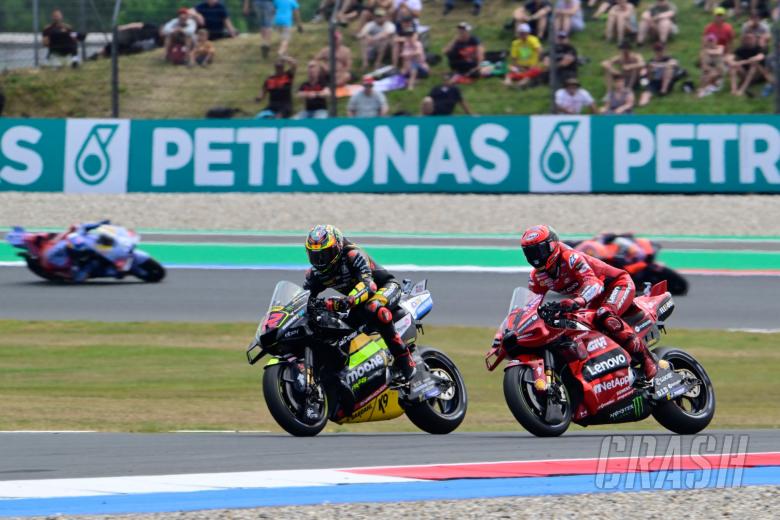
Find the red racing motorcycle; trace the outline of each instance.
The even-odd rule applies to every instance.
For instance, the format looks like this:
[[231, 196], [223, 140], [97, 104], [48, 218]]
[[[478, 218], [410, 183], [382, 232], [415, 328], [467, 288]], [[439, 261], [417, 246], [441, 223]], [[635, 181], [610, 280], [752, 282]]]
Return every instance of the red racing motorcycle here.
[[[584, 426], [642, 421], [651, 415], [665, 428], [680, 434], [694, 434], [705, 428], [715, 415], [715, 396], [711, 380], [702, 366], [692, 355], [676, 347], [659, 347], [652, 352], [662, 361], [652, 386], [634, 384], [643, 372], [625, 349], [594, 328], [595, 310], [583, 309], [572, 312], [563, 312], [558, 302], [542, 303], [543, 297], [520, 287], [515, 289], [508, 314], [501, 326], [502, 342], [490, 350], [486, 357], [487, 370], [493, 371], [504, 359], [510, 360], [505, 368], [503, 386], [506, 401], [513, 415], [524, 428], [536, 436], [559, 436], [567, 430], [571, 422]], [[658, 343], [665, 321], [674, 310], [674, 302], [663, 281], [637, 297], [623, 318], [650, 347]]]

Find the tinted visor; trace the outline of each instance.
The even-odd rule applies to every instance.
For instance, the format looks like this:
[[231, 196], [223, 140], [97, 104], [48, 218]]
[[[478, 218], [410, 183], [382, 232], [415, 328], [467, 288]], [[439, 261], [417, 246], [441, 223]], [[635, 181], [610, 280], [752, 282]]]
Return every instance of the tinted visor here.
[[551, 254], [549, 242], [546, 241], [539, 244], [532, 245], [523, 247], [523, 251], [527, 260], [532, 266], [537, 268], [545, 266], [547, 260]]
[[320, 250], [307, 250], [309, 259], [311, 265], [318, 269], [324, 269], [331, 265], [331, 264], [337, 257], [339, 253], [337, 247], [330, 247]]

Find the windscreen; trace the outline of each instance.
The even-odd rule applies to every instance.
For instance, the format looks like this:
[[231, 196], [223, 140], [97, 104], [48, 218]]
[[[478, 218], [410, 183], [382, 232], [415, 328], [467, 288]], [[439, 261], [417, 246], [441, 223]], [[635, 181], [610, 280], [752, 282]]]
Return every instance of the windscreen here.
[[275, 307], [281, 307], [285, 306], [294, 300], [298, 300], [304, 296], [308, 298], [309, 292], [303, 289], [303, 288], [289, 281], [280, 281], [276, 286], [269, 305], [268, 312], [269, 312]]
[[514, 289], [512, 298], [510, 303], [509, 312], [517, 308], [523, 308], [530, 302], [536, 303], [537, 299], [541, 300], [543, 297], [532, 292], [525, 287], [518, 287]]

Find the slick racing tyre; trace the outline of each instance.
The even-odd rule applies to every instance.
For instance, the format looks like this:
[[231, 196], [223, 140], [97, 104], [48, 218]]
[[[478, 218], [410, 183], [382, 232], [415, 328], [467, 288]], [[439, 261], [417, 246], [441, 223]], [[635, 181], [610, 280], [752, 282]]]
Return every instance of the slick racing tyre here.
[[671, 347], [662, 347], [654, 350], [656, 356], [669, 362], [673, 369], [687, 377], [696, 379], [701, 383], [690, 391], [674, 400], [660, 403], [653, 409], [652, 414], [659, 423], [666, 428], [678, 434], [696, 434], [708, 426], [714, 416], [715, 408], [715, 395], [711, 380], [702, 366], [694, 357], [680, 349]]
[[163, 266], [152, 258], [149, 258], [140, 264], [133, 267], [133, 274], [140, 279], [146, 282], [153, 283], [160, 282], [165, 277], [166, 272]]
[[270, 413], [278, 424], [286, 431], [297, 437], [314, 436], [323, 430], [328, 420], [327, 398], [321, 405], [312, 407], [313, 414], [307, 415], [304, 392], [298, 388], [296, 381], [301, 373], [288, 363], [279, 363], [265, 369], [262, 386], [264, 397]]
[[419, 347], [418, 351], [431, 373], [446, 382], [446, 389], [438, 396], [417, 404], [404, 406], [406, 414], [412, 423], [423, 431], [433, 434], [446, 434], [455, 430], [464, 420], [467, 408], [467, 397], [466, 388], [462, 377], [458, 369], [452, 360], [442, 352], [429, 347]]
[[566, 401], [562, 406], [562, 420], [556, 424], [550, 424], [545, 421], [546, 401], [534, 388], [534, 379], [531, 367], [516, 365], [505, 370], [503, 385], [505, 399], [510, 410], [516, 419], [524, 428], [535, 436], [544, 437], [552, 437], [559, 436], [567, 430], [572, 418], [572, 409], [571, 400], [564, 385], [559, 386], [566, 394]]

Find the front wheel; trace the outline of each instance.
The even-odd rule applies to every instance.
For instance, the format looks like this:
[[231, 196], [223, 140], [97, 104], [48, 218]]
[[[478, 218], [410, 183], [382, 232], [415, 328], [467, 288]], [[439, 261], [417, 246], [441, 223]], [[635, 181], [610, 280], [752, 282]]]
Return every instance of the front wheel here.
[[270, 413], [279, 425], [286, 431], [295, 436], [314, 436], [323, 430], [328, 420], [328, 412], [327, 401], [320, 387], [321, 401], [307, 404], [305, 393], [302, 388], [302, 372], [297, 370], [297, 366], [286, 363], [280, 363], [266, 368], [263, 377], [263, 394]]
[[145, 282], [154, 283], [160, 282], [165, 277], [166, 273], [165, 268], [158, 262], [152, 258], [149, 258], [133, 267], [132, 271], [134, 275]]
[[452, 360], [442, 352], [429, 347], [420, 347], [419, 352], [424, 362], [432, 374], [440, 380], [443, 387], [442, 394], [423, 402], [405, 406], [405, 412], [412, 423], [423, 431], [433, 434], [447, 434], [455, 430], [464, 420], [467, 408], [467, 394], [465, 384], [460, 372]]
[[507, 369], [504, 374], [503, 388], [506, 401], [509, 408], [515, 418], [524, 428], [535, 436], [544, 437], [553, 437], [562, 435], [569, 427], [572, 417], [572, 406], [566, 387], [560, 382], [558, 387], [562, 393], [561, 406], [561, 418], [559, 422], [549, 424], [545, 419], [547, 408], [547, 397], [535, 391], [533, 372], [531, 368], [523, 365], [516, 365]]
[[678, 434], [696, 434], [708, 426], [714, 416], [715, 408], [715, 395], [711, 380], [702, 365], [691, 355], [680, 349], [671, 347], [661, 347], [654, 351], [656, 356], [669, 362], [672, 369], [686, 377], [700, 381], [693, 389], [672, 401], [661, 403], [654, 408], [652, 413], [655, 419], [664, 427]]

